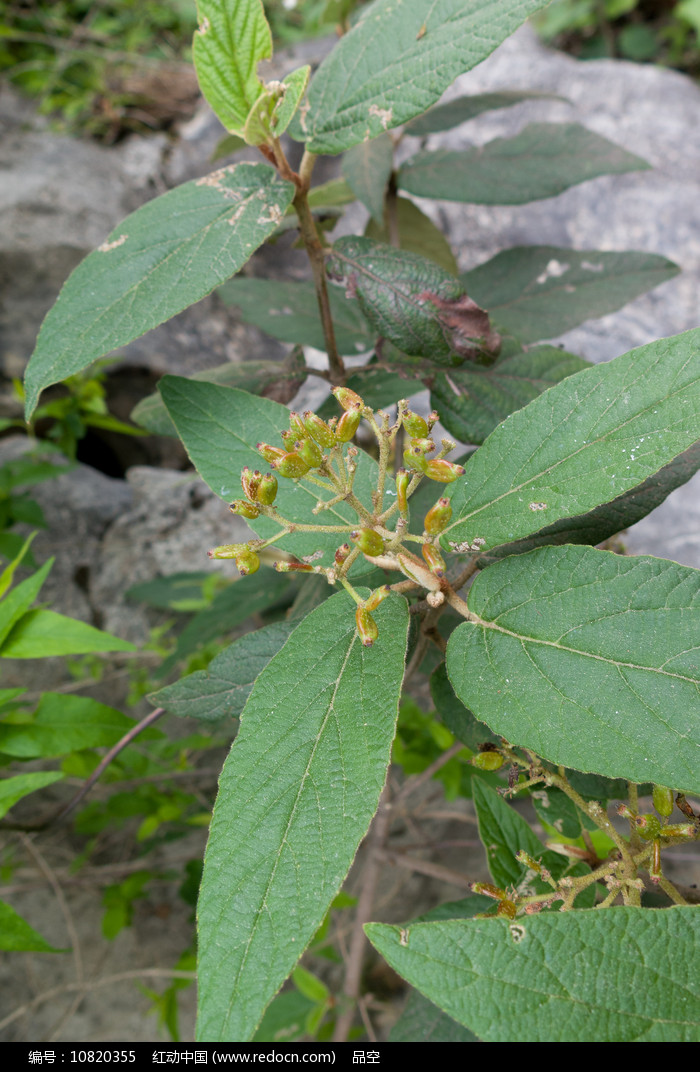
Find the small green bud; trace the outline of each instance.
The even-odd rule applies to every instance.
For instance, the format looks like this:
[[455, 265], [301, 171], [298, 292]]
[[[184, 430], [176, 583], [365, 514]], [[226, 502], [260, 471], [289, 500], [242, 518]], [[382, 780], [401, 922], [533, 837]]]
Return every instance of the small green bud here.
[[245, 517], [250, 520], [258, 518], [260, 512], [258, 506], [254, 503], [242, 499], [235, 500], [229, 505], [229, 509], [233, 514]]
[[435, 450], [435, 444], [433, 440], [429, 438], [412, 438], [410, 445], [414, 453], [418, 451], [423, 455], [428, 454]]
[[423, 557], [431, 572], [440, 577], [445, 576], [446, 566], [444, 560], [438, 548], [431, 544], [423, 544], [422, 549]]
[[437, 411], [433, 409], [429, 415], [427, 421], [429, 430], [432, 430], [433, 426], [440, 420], [439, 415]]
[[363, 528], [350, 533], [351, 538], [364, 554], [370, 557], [375, 557], [382, 554], [385, 549], [384, 539], [376, 532], [372, 529], [368, 528]]
[[257, 491], [261, 478], [261, 474], [259, 470], [252, 471], [246, 466], [241, 473], [241, 484], [244, 492], [249, 500], [256, 501], [257, 495]]
[[306, 410], [303, 415], [303, 421], [307, 435], [311, 436], [319, 445], [325, 449], [332, 448], [335, 444], [335, 436], [328, 424], [310, 410]]
[[275, 570], [280, 573], [297, 572], [314, 572], [313, 566], [309, 564], [297, 561], [291, 561], [283, 560], [281, 561], [275, 561], [273, 565]]
[[694, 838], [697, 832], [694, 824], [687, 823], [685, 824], [674, 824], [665, 826], [661, 830], [662, 837]]
[[[652, 840], [658, 838], [662, 832], [662, 828], [658, 817], [650, 813], [643, 815], [636, 816], [635, 822], [640, 836], [645, 840]], [[664, 833], [667, 833], [668, 828], [665, 828]]]
[[356, 610], [356, 623], [357, 631], [364, 646], [368, 647], [372, 645], [378, 636], [378, 628], [370, 613], [363, 606], [358, 606]]
[[348, 411], [358, 404], [362, 409], [364, 406], [364, 401], [356, 392], [346, 387], [334, 387], [331, 392], [344, 410]]
[[667, 819], [672, 814], [674, 806], [674, 799], [672, 790], [663, 786], [654, 785], [653, 790], [653, 804], [658, 814]]
[[227, 560], [234, 559], [244, 551], [248, 549], [246, 544], [231, 544], [227, 545], [221, 545], [207, 552], [208, 557], [215, 559]]
[[248, 549], [246, 549], [236, 556], [235, 562], [240, 574], [243, 576], [251, 574], [257, 571], [260, 566], [260, 559], [256, 553]]
[[266, 505], [273, 505], [277, 494], [278, 484], [276, 477], [272, 473], [268, 473], [262, 476], [256, 494], [256, 500], [260, 503]]
[[425, 475], [431, 479], [443, 483], [450, 483], [466, 472], [463, 466], [448, 461], [444, 459], [433, 459], [425, 462]]
[[397, 558], [401, 571], [410, 579], [432, 592], [440, 590], [440, 580], [416, 558], [410, 554], [402, 553], [398, 553]]
[[[516, 861], [527, 867], [534, 872], [539, 874], [542, 870], [542, 865], [524, 850], [519, 850], [515, 855]], [[490, 753], [481, 753], [485, 755]]]
[[389, 585], [386, 584], [374, 590], [364, 602], [364, 608], [368, 611], [372, 611], [376, 609], [385, 598], [389, 595], [391, 590]]
[[504, 917], [508, 919], [515, 919], [517, 914], [517, 907], [515, 903], [509, 899], [503, 899], [499, 904], [495, 915], [499, 917]]
[[262, 443], [258, 443], [256, 448], [261, 455], [267, 462], [271, 464], [275, 461], [281, 459], [287, 453], [280, 448], [274, 447], [268, 444]]
[[417, 471], [427, 475], [427, 467], [428, 463], [420, 449], [410, 447], [403, 451], [403, 458], [405, 465], [409, 470]]
[[307, 433], [301, 416], [296, 411], [291, 411], [289, 416], [290, 418], [290, 428], [296, 438], [300, 438], [305, 437]]
[[408, 471], [403, 467], [397, 470], [395, 478], [397, 493], [397, 500], [401, 513], [406, 513], [408, 509], [407, 494], [408, 487], [410, 483], [411, 477]]
[[323, 452], [317, 443], [306, 436], [293, 444], [293, 448], [300, 457], [305, 461], [309, 468], [318, 468], [321, 464], [323, 460]]
[[341, 566], [345, 561], [350, 553], [351, 549], [349, 543], [344, 543], [335, 551], [335, 560], [336, 566]]
[[403, 425], [410, 437], [416, 437], [420, 438], [428, 436], [428, 424], [423, 417], [409, 410], [403, 414]]
[[336, 440], [341, 443], [345, 443], [350, 441], [356, 433], [360, 423], [362, 415], [362, 406], [358, 404], [353, 407], [347, 409], [341, 416], [335, 429]]
[[488, 750], [475, 755], [470, 759], [470, 764], [481, 770], [488, 771], [497, 771], [502, 767], [505, 761], [503, 756], [499, 752]]
[[283, 453], [282, 457], [271, 462], [272, 466], [279, 475], [286, 478], [294, 479], [298, 479], [304, 476], [308, 471], [310, 467], [304, 459], [297, 453], [293, 452]]
[[436, 535], [440, 533], [445, 529], [452, 517], [452, 508], [449, 498], [442, 497], [437, 502], [425, 515], [424, 524], [425, 532], [429, 535]]
[[287, 452], [294, 450], [294, 445], [298, 437], [291, 429], [287, 429], [280, 432], [280, 435], [283, 440]]
[[490, 883], [480, 882], [473, 882], [470, 887], [474, 893], [484, 895], [500, 901], [505, 900], [507, 895], [504, 890]]

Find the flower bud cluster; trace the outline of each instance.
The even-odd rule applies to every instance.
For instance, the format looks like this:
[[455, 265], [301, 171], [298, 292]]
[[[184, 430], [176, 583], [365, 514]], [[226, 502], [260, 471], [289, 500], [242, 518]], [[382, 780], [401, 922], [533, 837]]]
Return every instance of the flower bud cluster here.
[[[466, 470], [444, 457], [455, 445], [443, 439], [440, 454], [431, 458], [437, 448], [431, 433], [440, 416], [434, 411], [426, 418], [409, 410], [406, 400], [400, 400], [394, 424], [386, 413], [368, 407], [358, 393], [347, 387], [336, 387], [331, 391], [342, 409], [340, 416], [326, 421], [310, 410], [289, 413], [289, 427], [280, 432], [282, 447], [262, 442], [257, 444], [258, 453], [269, 463], [272, 471], [265, 473], [245, 467], [240, 475], [244, 496], [230, 503], [231, 512], [252, 522], [262, 516], [278, 522], [282, 529], [269, 539], [220, 546], [209, 552], [210, 558], [233, 559], [242, 575], [259, 569], [261, 551], [291, 532], [342, 532], [331, 566], [311, 565], [321, 550], [300, 560], [287, 556], [273, 563], [276, 571], [287, 573], [320, 573], [332, 584], [342, 584], [356, 599], [356, 629], [363, 645], [369, 647], [377, 640], [378, 629], [372, 613], [391, 590], [384, 584], [363, 601], [348, 579], [348, 573], [360, 554], [383, 569], [401, 571], [415, 586], [425, 589], [430, 606], [438, 607], [449, 593], [446, 566], [437, 538], [449, 525], [453, 510], [449, 498], [442, 497], [426, 512], [422, 536], [409, 534], [408, 500], [423, 476], [441, 483], [451, 483]], [[296, 480], [306, 477], [314, 484], [331, 491], [331, 498], [324, 500], [322, 495], [312, 512], [317, 515], [343, 501], [357, 513], [356, 526], [308, 524], [285, 519], [275, 504], [279, 477]], [[379, 445], [379, 474], [371, 505], [360, 501], [352, 490], [359, 449], [350, 444], [364, 416], [367, 420]], [[405, 466], [395, 472], [396, 500], [386, 507], [384, 493], [395, 436], [403, 426], [411, 439], [404, 453]], [[406, 540], [421, 544], [421, 557], [411, 552]], [[495, 754], [483, 760], [485, 768], [499, 758]]]
[[[406, 469], [413, 473], [419, 473], [439, 483], [451, 483], [465, 472], [465, 468], [440, 456], [432, 459], [427, 456], [436, 450], [435, 442], [429, 435], [439, 416], [434, 410], [427, 419], [405, 408], [405, 403], [399, 403], [402, 424], [411, 439], [403, 454], [403, 458]], [[455, 444], [443, 439], [443, 453], [453, 448]]]

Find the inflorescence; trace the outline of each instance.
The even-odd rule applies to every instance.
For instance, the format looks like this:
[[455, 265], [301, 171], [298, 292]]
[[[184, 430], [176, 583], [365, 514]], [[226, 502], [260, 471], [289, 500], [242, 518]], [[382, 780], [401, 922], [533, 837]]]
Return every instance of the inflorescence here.
[[[445, 459], [456, 443], [443, 438], [439, 453], [430, 433], [439, 418], [434, 410], [427, 419], [409, 410], [407, 400], [399, 400], [395, 422], [381, 410], [374, 412], [357, 393], [346, 387], [335, 387], [332, 392], [344, 411], [327, 422], [311, 411], [290, 414], [289, 429], [280, 432], [284, 448], [258, 442], [257, 450], [274, 471], [265, 473], [245, 467], [240, 476], [245, 497], [230, 504], [230, 511], [251, 521], [263, 516], [278, 522], [280, 530], [267, 540], [251, 539], [245, 543], [224, 545], [207, 552], [211, 558], [234, 560], [241, 575], [255, 572], [260, 566], [260, 552], [292, 533], [336, 533], [347, 538], [337, 547], [331, 567], [314, 563], [315, 554], [300, 560], [288, 555], [274, 562], [276, 571], [323, 574], [331, 585], [341, 584], [356, 602], [356, 628], [364, 646], [371, 646], [379, 634], [372, 613], [393, 588], [385, 583], [363, 600], [347, 578], [354, 563], [361, 556], [380, 568], [402, 572], [412, 586], [427, 589], [427, 601], [435, 607], [443, 603], [447, 572], [438, 539], [451, 520], [452, 510], [449, 498], [442, 497], [426, 512], [422, 536], [409, 533], [409, 500], [424, 477], [446, 485], [465, 473], [464, 467]], [[302, 524], [285, 519], [275, 505], [278, 489], [277, 477], [309, 481], [330, 498], [320, 498], [312, 513], [319, 514], [343, 502], [350, 506], [358, 520], [341, 525]], [[364, 417], [377, 440], [379, 451], [377, 487], [372, 494], [371, 507], [361, 501], [353, 489], [360, 451], [351, 442]], [[395, 473], [395, 492], [386, 492], [387, 475], [397, 434], [402, 427], [410, 439], [403, 453], [404, 466]], [[411, 552], [405, 544], [421, 544], [421, 558]], [[385, 494], [391, 494], [393, 502], [385, 508]]]

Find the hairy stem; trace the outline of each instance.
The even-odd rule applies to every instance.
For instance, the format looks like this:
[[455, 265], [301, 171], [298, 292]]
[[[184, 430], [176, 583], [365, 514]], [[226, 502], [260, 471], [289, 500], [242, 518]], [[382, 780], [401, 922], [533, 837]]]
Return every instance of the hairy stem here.
[[302, 187], [298, 189], [293, 202], [299, 222], [301, 236], [311, 265], [328, 358], [332, 382], [341, 386], [345, 381], [345, 367], [337, 347], [328, 294], [325, 270], [324, 250], [319, 240], [314, 219], [309, 206], [306, 190]]

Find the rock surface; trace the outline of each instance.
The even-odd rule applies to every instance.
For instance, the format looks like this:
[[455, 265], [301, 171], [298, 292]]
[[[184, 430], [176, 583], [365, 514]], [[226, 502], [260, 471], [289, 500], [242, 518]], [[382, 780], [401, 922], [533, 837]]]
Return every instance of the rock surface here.
[[[488, 112], [454, 130], [429, 137], [428, 147], [465, 148], [516, 134], [529, 122], [577, 122], [649, 161], [653, 170], [601, 177], [578, 185], [556, 197], [520, 206], [493, 206], [440, 203], [436, 215], [448, 234], [462, 270], [469, 270], [506, 247], [522, 244], [553, 244], [581, 249], [638, 250], [662, 254], [679, 264], [682, 274], [609, 316], [588, 323], [556, 339], [591, 361], [607, 360], [641, 344], [697, 326], [700, 319], [700, 147], [696, 134], [700, 109], [700, 89], [686, 76], [665, 68], [614, 60], [582, 62], [544, 47], [527, 24], [478, 67], [457, 79], [443, 99], [495, 90], [535, 90], [565, 96], [566, 101], [529, 100], [508, 109]], [[423, 208], [436, 204], [420, 201]]]

